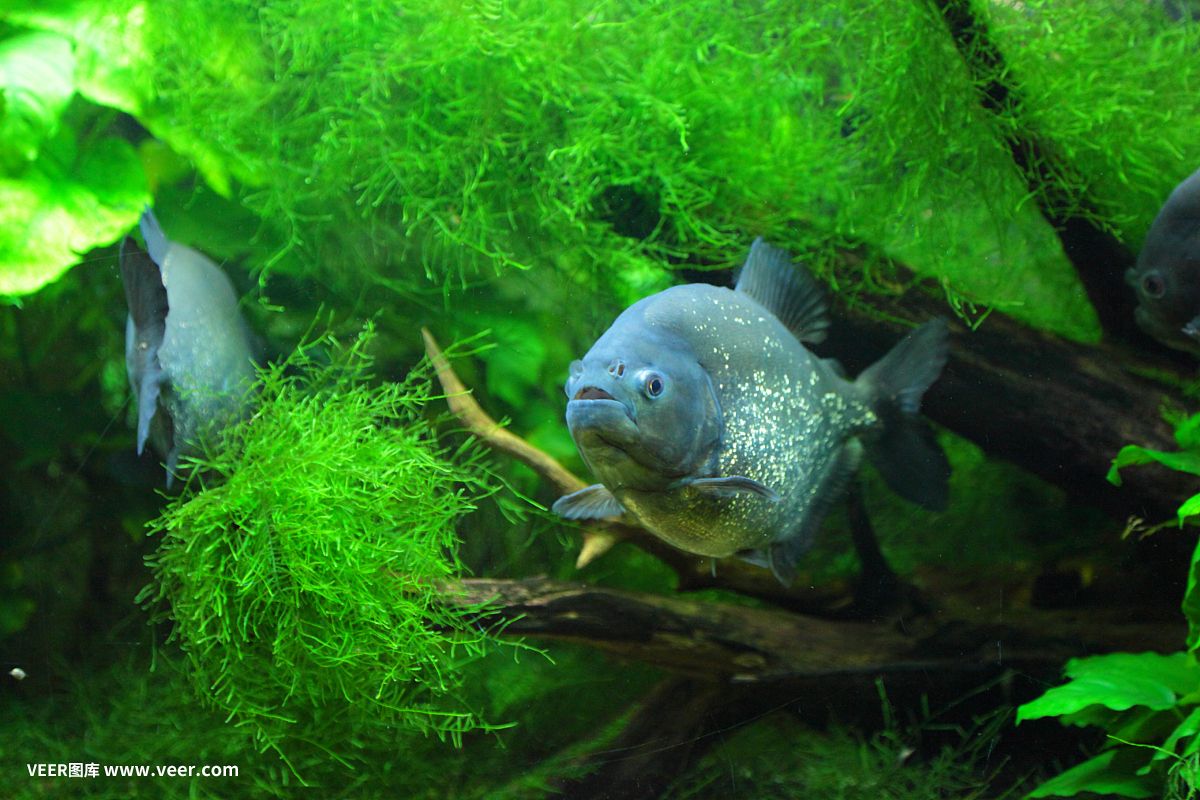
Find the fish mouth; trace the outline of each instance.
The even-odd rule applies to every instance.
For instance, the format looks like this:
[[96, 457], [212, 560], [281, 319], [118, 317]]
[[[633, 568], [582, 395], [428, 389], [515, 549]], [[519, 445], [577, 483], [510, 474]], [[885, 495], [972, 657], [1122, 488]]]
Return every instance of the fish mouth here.
[[636, 425], [636, 416], [634, 410], [618, 399], [609, 392], [596, 386], [584, 386], [575, 393], [568, 402], [568, 412], [574, 406], [578, 411], [587, 408], [592, 410], [587, 414], [604, 413], [600, 410], [607, 407], [619, 408], [626, 419]]
[[616, 401], [616, 398], [604, 390], [593, 386], [587, 386], [579, 390], [571, 400], [607, 400]]
[[584, 436], [614, 449], [625, 450], [639, 436], [635, 411], [609, 392], [594, 385], [585, 385], [573, 394], [567, 404], [567, 422], [573, 436]]

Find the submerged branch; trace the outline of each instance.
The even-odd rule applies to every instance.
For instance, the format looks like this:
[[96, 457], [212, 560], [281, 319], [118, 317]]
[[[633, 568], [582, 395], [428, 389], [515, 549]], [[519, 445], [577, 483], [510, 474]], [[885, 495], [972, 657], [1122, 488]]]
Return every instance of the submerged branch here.
[[474, 399], [471, 393], [456, 375], [438, 344], [428, 329], [422, 328], [422, 335], [427, 353], [445, 393], [448, 406], [453, 414], [474, 434], [487, 444], [493, 450], [510, 455], [529, 466], [564, 494], [575, 492], [587, 486], [583, 481], [561, 465], [556, 459], [507, 430], [494, 420]]
[[982, 609], [974, 619], [962, 614], [905, 621], [905, 625], [820, 619], [776, 609], [753, 608], [534, 578], [520, 580], [466, 579], [443, 594], [445, 601], [471, 606], [486, 603], [502, 624], [504, 634], [574, 641], [701, 680], [743, 684], [768, 683], [844, 675], [895, 675], [929, 670], [938, 674], [987, 672], [1001, 667], [1022, 669], [1053, 668], [1069, 657], [1115, 650], [1175, 650], [1183, 638], [1182, 622], [1108, 621], [1099, 616], [1025, 609], [1011, 620], [993, 621], [994, 610]]

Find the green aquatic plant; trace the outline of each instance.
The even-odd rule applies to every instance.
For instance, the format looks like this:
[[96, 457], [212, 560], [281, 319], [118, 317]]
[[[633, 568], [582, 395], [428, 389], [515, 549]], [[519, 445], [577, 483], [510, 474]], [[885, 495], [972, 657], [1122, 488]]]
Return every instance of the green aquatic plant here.
[[1087, 193], [1098, 205], [1095, 220], [1118, 231], [1125, 241], [1138, 245], [1170, 189], [1195, 169], [1200, 158], [1189, 123], [1200, 110], [1197, 91], [1200, 74], [1191, 67], [1200, 36], [1194, 17], [1172, 9], [1172, 2], [1112, 4], [1081, 0], [1031, 0], [1019, 3], [972, 3], [985, 16], [1012, 72], [1020, 76], [1021, 106], [1008, 111], [1021, 128], [1051, 137], [1057, 150], [1068, 157], [1077, 171], [1068, 188], [1077, 196]]
[[[552, 779], [571, 770], [576, 753], [564, 742], [591, 741], [593, 721], [646, 689], [654, 672], [636, 666], [621, 672], [598, 670], [594, 652], [564, 646], [556, 651], [554, 663], [542, 658], [516, 660], [502, 651], [466, 666], [467, 691], [491, 713], [519, 722], [515, 728], [482, 736], [466, 737], [462, 748], [452, 748], [413, 731], [393, 730], [388, 735], [358, 739], [355, 769], [350, 771], [319, 748], [291, 749], [290, 766], [271, 751], [257, 748], [252, 730], [233, 721], [222, 710], [203, 707], [195, 695], [187, 659], [171, 645], [151, 653], [149, 647], [137, 645], [114, 658], [57, 667], [54, 692], [10, 691], [0, 720], [0, 767], [12, 777], [5, 783], [5, 800], [33, 800], [62, 796], [107, 800], [248, 798], [254, 800], [296, 797], [296, 769], [322, 798], [391, 797], [436, 800], [451, 796], [465, 800], [519, 800], [544, 796]], [[212, 777], [196, 774], [171, 778], [102, 776], [94, 779], [28, 776], [25, 764], [41, 762], [59, 764], [226, 766], [238, 767], [236, 776]], [[47, 677], [35, 672], [19, 687], [23, 690]]]
[[[1068, 682], [1019, 707], [1016, 721], [1057, 716], [1064, 724], [1105, 728], [1109, 743], [1100, 753], [1046, 781], [1030, 797], [1070, 796], [1085, 791], [1129, 797], [1193, 798], [1200, 789], [1200, 664], [1196, 663], [1200, 643], [1200, 543], [1192, 553], [1182, 610], [1188, 624], [1187, 651], [1166, 655], [1155, 653], [1120, 653], [1070, 660], [1064, 669]], [[1179, 451], [1162, 451], [1135, 445], [1124, 446], [1115, 459], [1107, 479], [1118, 485], [1123, 468], [1154, 463], [1189, 474], [1200, 475], [1200, 415], [1171, 414]], [[1177, 511], [1177, 526], [1200, 514], [1200, 493], [1186, 500]]]
[[1194, 774], [1200, 748], [1200, 667], [1188, 652], [1165, 655], [1154, 653], [1118, 653], [1070, 660], [1064, 669], [1069, 681], [1018, 708], [1017, 721], [1057, 716], [1064, 725], [1099, 726], [1108, 733], [1108, 746], [1095, 756], [1042, 783], [1029, 797], [1071, 796], [1085, 791], [1133, 798], [1166, 797], [1183, 798], [1187, 793], [1164, 794], [1168, 783], [1188, 783], [1188, 769]]
[[[1039, 137], [1056, 143], [1061, 126], [1064, 154], [1126, 152], [1128, 141], [1154, 142], [1145, 129], [1163, 122], [1160, 88], [1187, 107], [1185, 54], [1194, 34], [1147, 10], [1137, 21], [1138, 42], [1161, 57], [1151, 65], [1129, 53], [1109, 54], [1104, 65], [1115, 77], [1136, 69], [1137, 79], [1079, 85], [1062, 83], [1074, 72], [1048, 66], [1063, 58], [1089, 59], [1108, 37], [1100, 25], [1026, 29], [1054, 11], [1037, 2], [1028, 14], [995, 9], [993, 24], [1002, 45], [1051, 49], [1012, 72], [1031, 99], [997, 117], [979, 108], [978, 78], [970, 74], [934, 4], [818, 2], [804, 8], [774, 0], [732, 13], [724, 1], [682, 5], [658, 2], [416, 2], [399, 9], [383, 0], [362, 0], [350, 11], [331, 0], [181, 0], [163, 4], [80, 1], [32, 11], [10, 3], [6, 19], [70, 38], [83, 63], [81, 82], [99, 102], [106, 98], [192, 162], [215, 190], [252, 208], [263, 228], [256, 268], [320, 276], [339, 296], [355, 296], [365, 282], [423, 298], [519, 269], [553, 269], [574, 277], [579, 288], [622, 304], [663, 283], [669, 262], [732, 267], [758, 232], [819, 264], [842, 242], [867, 242], [944, 281], [952, 295], [1079, 338], [1095, 338], [1099, 329], [1055, 237], [1014, 169], [1003, 136], [1015, 124], [1035, 124]], [[1108, 225], [1138, 235], [1129, 209], [1121, 206], [1130, 178], [1112, 169], [1121, 179], [1068, 188], [1064, 196], [1095, 188]], [[1140, 147], [1138, 176], [1160, 177], [1192, 144], [1172, 139], [1169, 148]], [[1130, 127], [1119, 138], [1100, 125], [1081, 132], [1076, 109], [1101, 102]], [[1139, 218], [1160, 185], [1139, 185]], [[1079, 101], [1063, 105], [1058, 90]]]
[[370, 382], [369, 328], [352, 345], [340, 349], [329, 336], [301, 347], [289, 360], [260, 372], [258, 409], [193, 464], [196, 470], [187, 487], [149, 527], [162, 540], [152, 562], [155, 581], [141, 597], [172, 623], [172, 635], [185, 652], [195, 688], [210, 704], [253, 732], [262, 748], [273, 748], [288, 759], [295, 749], [316, 748], [339, 760], [352, 760], [357, 746], [410, 729], [460, 743], [465, 732], [490, 726], [462, 699], [463, 667], [493, 649], [482, 607], [454, 608], [440, 601], [462, 569], [456, 555], [455, 522], [493, 489], [471, 444], [454, 449], [440, 443], [424, 410], [431, 397], [430, 370], [418, 366], [401, 384]]
[[111, 134], [107, 110], [78, 99], [77, 57], [68, 38], [48, 31], [11, 30], [0, 26], [0, 299], [15, 300], [58, 278], [90, 249], [113, 243], [130, 227], [149, 198], [141, 163], [130, 143]]

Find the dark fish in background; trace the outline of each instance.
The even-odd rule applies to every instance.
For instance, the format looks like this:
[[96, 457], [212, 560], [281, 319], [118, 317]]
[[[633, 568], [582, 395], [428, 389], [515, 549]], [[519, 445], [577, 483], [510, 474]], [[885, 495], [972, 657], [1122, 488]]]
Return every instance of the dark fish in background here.
[[1135, 313], [1138, 324], [1147, 333], [1168, 346], [1200, 355], [1200, 169], [1177, 186], [1169, 196], [1150, 227], [1135, 267], [1127, 271], [1126, 279], [1136, 290], [1139, 302]]
[[244, 412], [250, 399], [248, 391], [255, 376], [250, 334], [238, 309], [237, 298], [230, 280], [212, 261], [192, 248], [167, 240], [151, 210], [144, 211], [139, 224], [147, 249], [143, 251], [130, 236], [121, 245], [120, 265], [129, 311], [126, 327], [126, 369], [138, 406], [137, 449], [140, 456], [148, 440], [165, 462], [170, 487], [179, 458], [195, 447], [203, 435], [237, 420]]
[[622, 313], [581, 361], [573, 362], [567, 384], [567, 425], [585, 461], [600, 482], [556, 501], [554, 511], [573, 520], [628, 514], [660, 538], [685, 551], [712, 557], [735, 555], [771, 568], [785, 585], [793, 580], [796, 562], [810, 546], [828, 508], [843, 495], [866, 450], [890, 486], [900, 495], [927, 508], [942, 509], [947, 503], [949, 464], [919, 412], [920, 398], [939, 375], [947, 356], [947, 327], [937, 319], [910, 334], [852, 383], [833, 361], [817, 359], [801, 342], [821, 342], [829, 325], [823, 292], [809, 273], [792, 265], [786, 253], [756, 239], [734, 290], [702, 284], [680, 285], [639, 301]]

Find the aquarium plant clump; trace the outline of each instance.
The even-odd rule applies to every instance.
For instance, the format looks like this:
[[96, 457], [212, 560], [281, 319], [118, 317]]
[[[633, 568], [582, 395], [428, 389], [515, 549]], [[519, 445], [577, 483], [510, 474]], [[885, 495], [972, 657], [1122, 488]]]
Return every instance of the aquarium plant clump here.
[[458, 744], [464, 732], [489, 726], [460, 699], [463, 666], [489, 651], [492, 641], [479, 624], [487, 615], [477, 606], [451, 608], [440, 600], [462, 568], [456, 554], [455, 521], [492, 490], [476, 452], [469, 443], [450, 453], [423, 412], [432, 391], [428, 369], [418, 366], [402, 383], [370, 382], [369, 327], [350, 347], [339, 348], [329, 336], [304, 346], [286, 362], [260, 371], [258, 409], [193, 461], [197, 473], [150, 527], [162, 540], [152, 565], [156, 582], [142, 593], [173, 625], [173, 636], [185, 651], [196, 692], [236, 723], [253, 729], [260, 745], [288, 757], [294, 748], [321, 748], [338, 760], [351, 761], [357, 748], [406, 731], [436, 735]]

